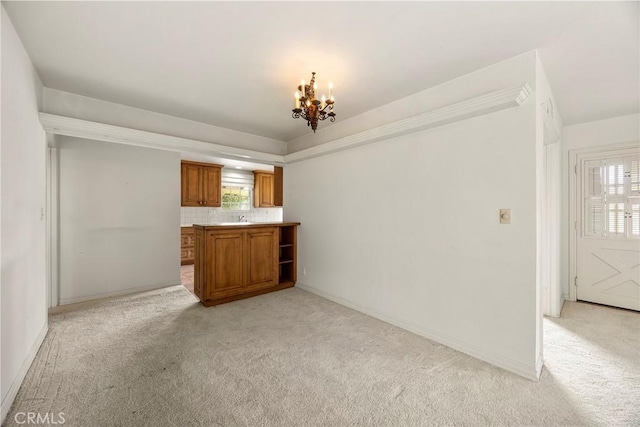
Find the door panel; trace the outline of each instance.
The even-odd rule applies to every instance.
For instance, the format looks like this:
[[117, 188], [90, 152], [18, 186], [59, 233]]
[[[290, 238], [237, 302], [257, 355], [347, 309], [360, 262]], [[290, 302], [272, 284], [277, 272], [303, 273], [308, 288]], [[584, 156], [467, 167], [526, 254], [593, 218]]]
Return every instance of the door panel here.
[[578, 219], [579, 225], [577, 237], [577, 299], [640, 311], [640, 217], [637, 213], [640, 194], [637, 175], [640, 154], [626, 153], [626, 155], [613, 157], [604, 155], [599, 158], [580, 159], [580, 185], [581, 199]]
[[203, 193], [203, 205], [211, 207], [221, 207], [221, 169], [218, 167], [202, 167], [203, 181], [202, 180]]
[[247, 232], [247, 242], [248, 278], [247, 287], [258, 288], [273, 286], [277, 285], [278, 281], [277, 273], [278, 269], [278, 230], [275, 228], [257, 229], [252, 229]]
[[256, 185], [257, 185], [258, 197], [259, 198], [258, 202], [257, 207], [274, 207], [273, 180], [273, 174], [260, 174], [256, 176], [258, 179]]
[[577, 298], [581, 300], [599, 303], [629, 309], [640, 310], [640, 251], [637, 241], [633, 242], [598, 239], [580, 239], [583, 241], [578, 244], [578, 277]]
[[182, 164], [181, 169], [181, 200], [181, 206], [201, 206], [200, 201], [201, 201], [200, 186], [200, 166], [187, 164]]
[[209, 232], [207, 235], [207, 260], [212, 268], [209, 268], [209, 274], [208, 283], [212, 284], [209, 288], [209, 297], [217, 297], [236, 293], [243, 290], [244, 286], [245, 257], [244, 250], [244, 233], [240, 232], [224, 234]]

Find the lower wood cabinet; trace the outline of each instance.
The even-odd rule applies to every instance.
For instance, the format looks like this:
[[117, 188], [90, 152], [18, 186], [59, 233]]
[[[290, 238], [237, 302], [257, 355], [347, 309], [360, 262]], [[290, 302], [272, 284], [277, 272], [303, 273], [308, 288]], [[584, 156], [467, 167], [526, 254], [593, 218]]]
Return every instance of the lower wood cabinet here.
[[193, 264], [195, 256], [195, 236], [193, 227], [181, 227], [181, 265], [186, 265]]
[[246, 283], [247, 287], [253, 289], [274, 286], [278, 284], [278, 228], [274, 227], [263, 229], [248, 229], [246, 233], [247, 271]]
[[[294, 286], [296, 274], [290, 271], [294, 266], [295, 244], [286, 244], [287, 257], [285, 270], [288, 274], [282, 274], [281, 259], [281, 239], [283, 234], [281, 226], [201, 226], [195, 225], [195, 234], [194, 292], [204, 305], [209, 306], [228, 302]], [[294, 232], [286, 232], [286, 236], [295, 235], [296, 223], [288, 223], [286, 227], [293, 228]]]

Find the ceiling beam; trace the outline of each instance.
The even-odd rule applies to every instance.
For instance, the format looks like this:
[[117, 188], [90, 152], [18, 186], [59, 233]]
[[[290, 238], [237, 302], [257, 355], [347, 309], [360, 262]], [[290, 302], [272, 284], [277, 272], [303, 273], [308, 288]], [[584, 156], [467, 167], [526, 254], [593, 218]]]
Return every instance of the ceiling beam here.
[[61, 135], [107, 142], [186, 153], [193, 153], [239, 160], [276, 165], [282, 165], [284, 161], [283, 156], [190, 139], [177, 137], [156, 133], [67, 117], [45, 113], [39, 113], [40, 121], [44, 129], [48, 134]]
[[518, 106], [525, 102], [532, 93], [530, 86], [526, 83], [522, 86], [499, 90], [433, 110], [428, 112], [387, 124], [338, 139], [284, 156], [285, 163], [290, 163], [324, 155], [395, 137], [436, 127], [494, 112]]

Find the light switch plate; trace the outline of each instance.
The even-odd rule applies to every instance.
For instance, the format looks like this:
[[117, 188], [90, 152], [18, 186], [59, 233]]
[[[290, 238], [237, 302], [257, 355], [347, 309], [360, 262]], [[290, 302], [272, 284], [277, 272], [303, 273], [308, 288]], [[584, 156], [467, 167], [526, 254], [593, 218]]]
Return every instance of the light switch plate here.
[[500, 223], [503, 224], [510, 224], [511, 222], [511, 209], [500, 209]]

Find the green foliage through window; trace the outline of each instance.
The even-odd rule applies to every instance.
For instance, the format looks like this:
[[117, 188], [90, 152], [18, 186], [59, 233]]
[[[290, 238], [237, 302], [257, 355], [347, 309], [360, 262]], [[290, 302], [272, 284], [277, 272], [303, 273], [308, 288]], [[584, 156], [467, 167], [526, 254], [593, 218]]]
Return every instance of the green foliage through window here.
[[249, 211], [251, 206], [251, 196], [249, 188], [245, 187], [225, 187], [222, 188], [222, 209], [226, 210], [241, 211]]

